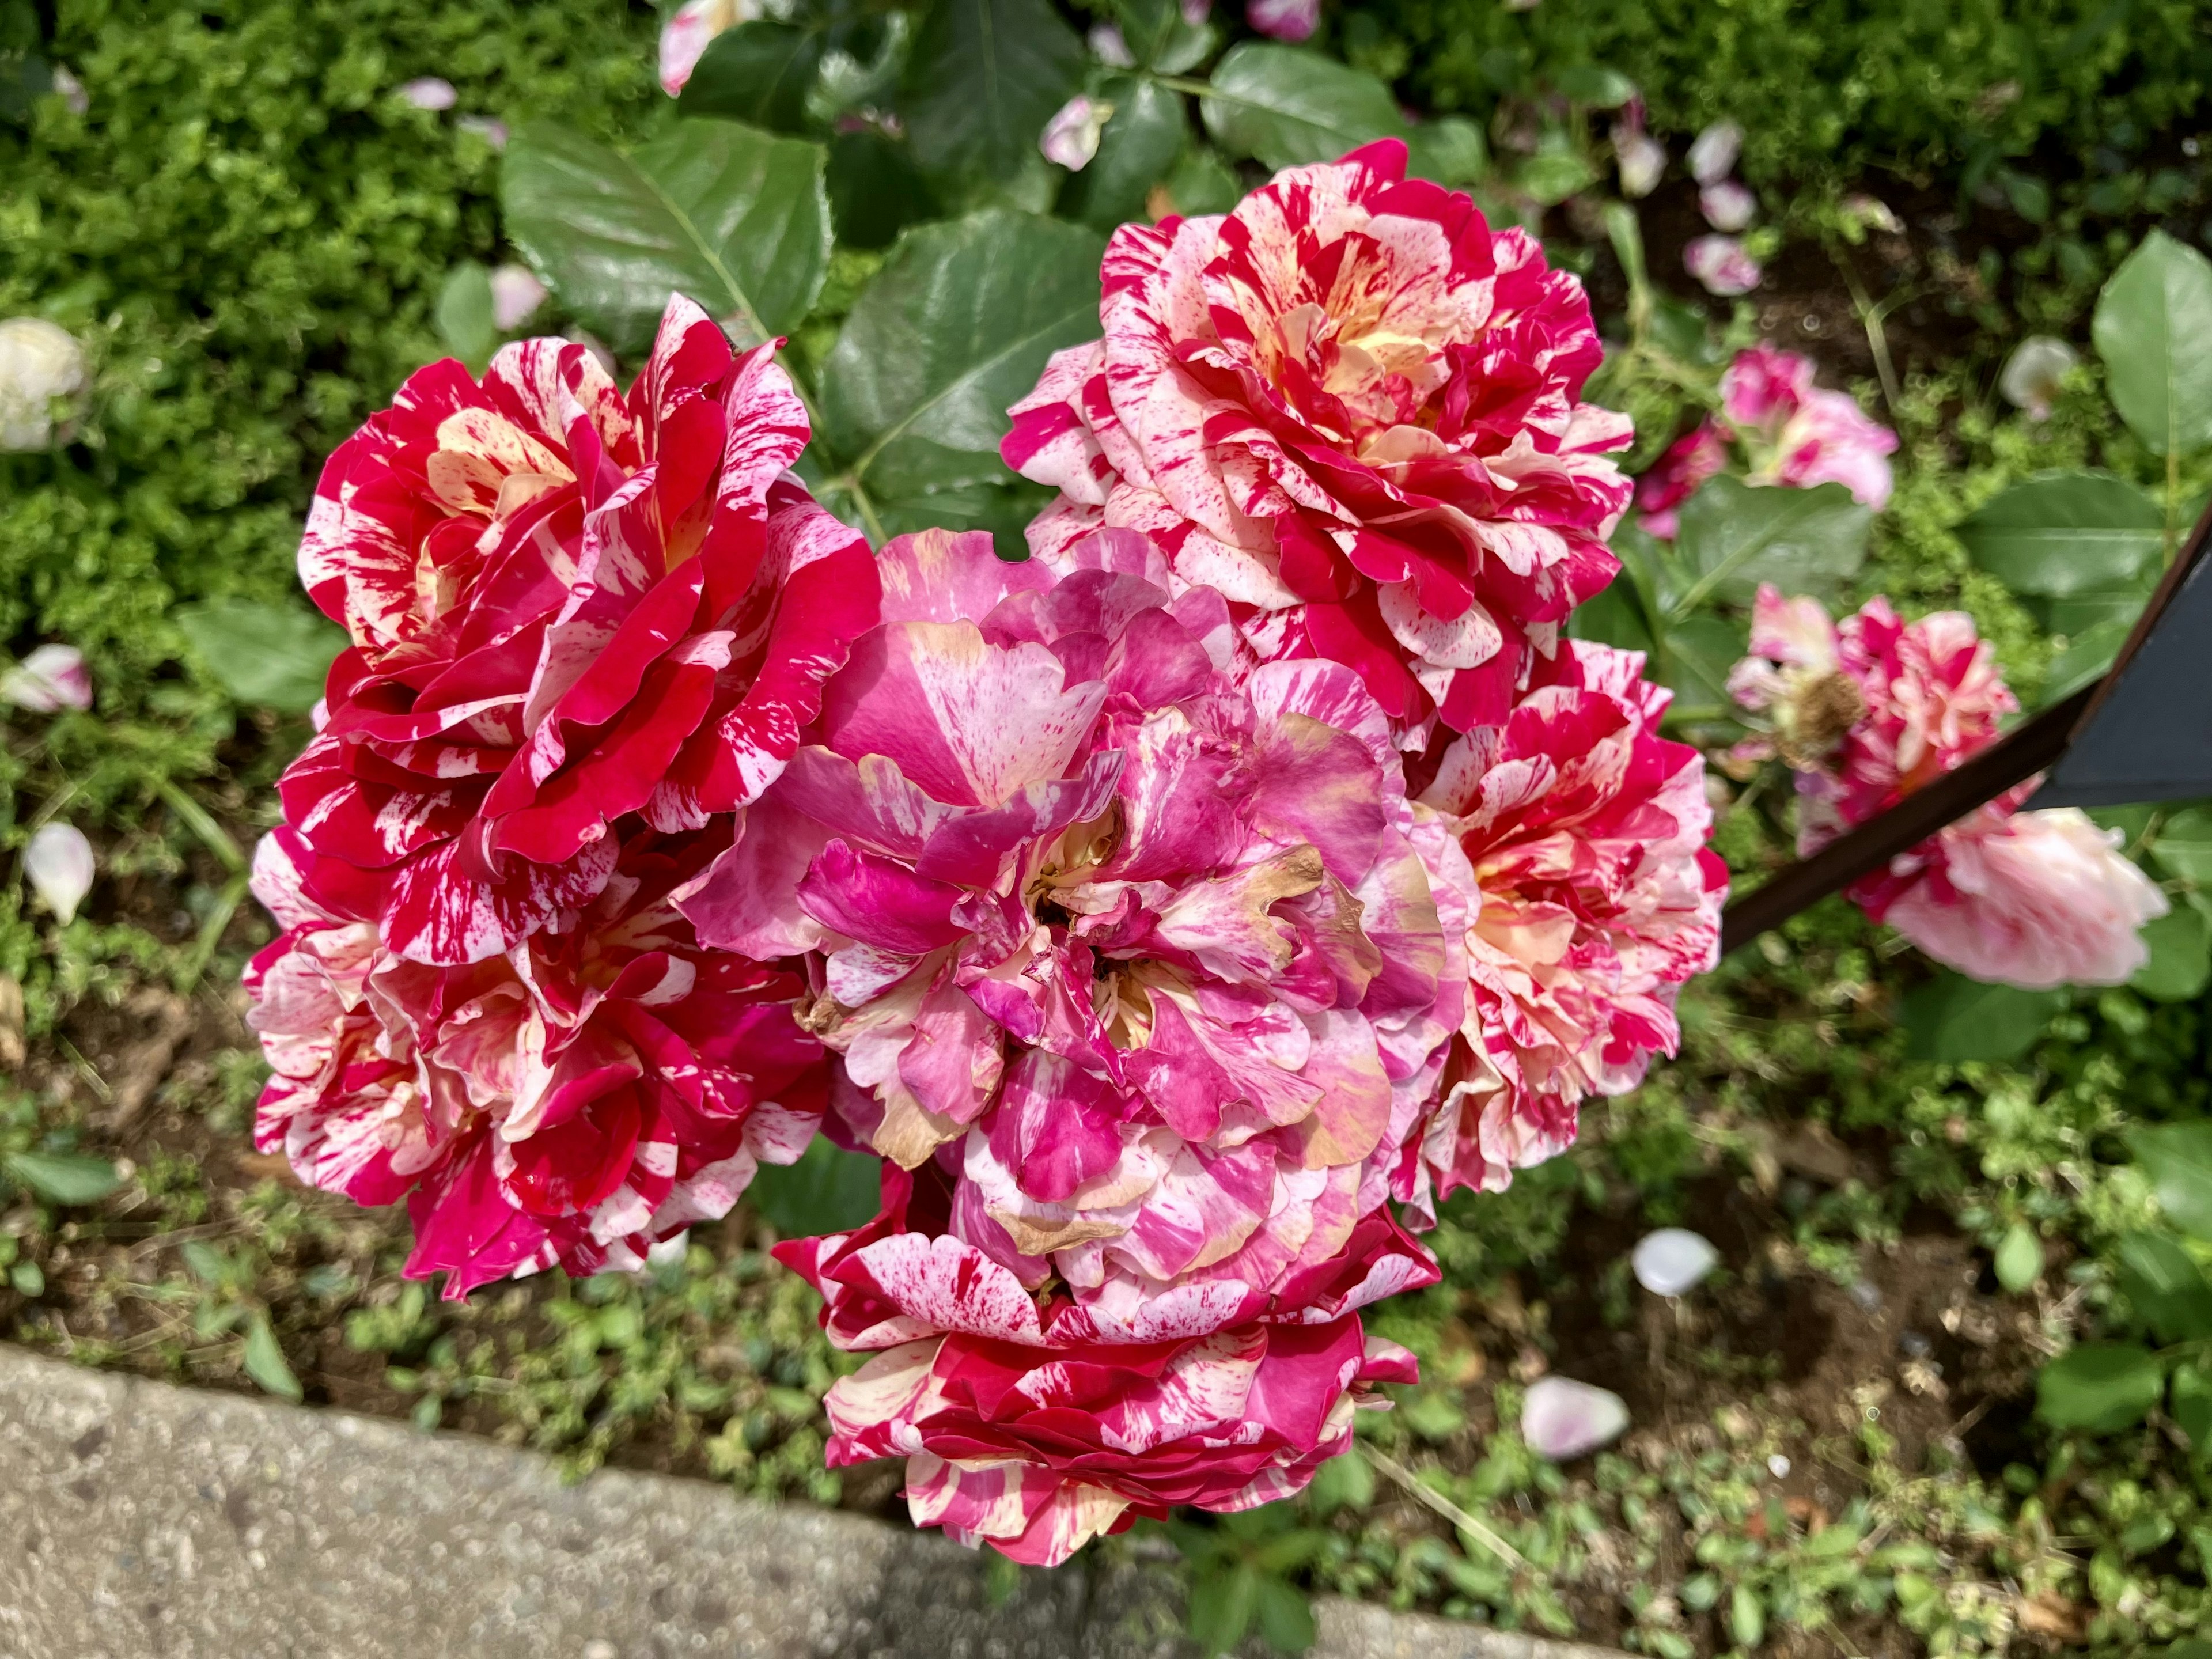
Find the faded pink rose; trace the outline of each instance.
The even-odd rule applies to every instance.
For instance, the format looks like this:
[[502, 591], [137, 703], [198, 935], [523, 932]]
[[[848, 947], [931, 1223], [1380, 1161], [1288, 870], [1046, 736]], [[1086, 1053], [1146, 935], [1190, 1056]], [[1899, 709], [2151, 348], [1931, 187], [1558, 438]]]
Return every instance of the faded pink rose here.
[[1750, 481], [1807, 489], [1825, 482], [1842, 483], [1859, 503], [1878, 510], [1887, 504], [1893, 485], [1889, 456], [1899, 447], [1895, 433], [1867, 417], [1847, 393], [1818, 388], [1813, 383], [1814, 364], [1803, 356], [1761, 344], [1740, 354], [1722, 377], [1723, 410], [1754, 452]]
[[1721, 428], [1709, 420], [1677, 439], [1636, 482], [1634, 498], [1642, 529], [1656, 538], [1672, 541], [1679, 532], [1679, 508], [1707, 479], [1725, 469], [1729, 454], [1727, 440]]
[[1726, 868], [1705, 845], [1711, 823], [1698, 751], [1658, 735], [1669, 693], [1642, 679], [1642, 653], [1571, 641], [1540, 669], [1505, 725], [1468, 734], [1452, 744], [1422, 802], [1443, 813], [1471, 866], [1480, 900], [1466, 936], [1472, 997], [1433, 1111], [1411, 1143], [1397, 1176], [1397, 1194], [1423, 1212], [1456, 1188], [1503, 1188], [1514, 1169], [1544, 1160], [1571, 1145], [1583, 1096], [1620, 1094], [1638, 1084], [1654, 1053], [1673, 1054], [1680, 1036], [1672, 1006], [1680, 983], [1714, 965]]
[[1356, 1310], [1395, 1291], [1437, 1282], [1434, 1263], [1382, 1211], [1367, 1217], [1334, 1259], [1316, 1263], [1269, 1295], [1225, 1305], [1196, 1288], [1152, 1307], [1138, 1324], [1104, 1328], [1061, 1288], [1036, 1295], [1012, 1272], [954, 1235], [954, 1194], [933, 1163], [911, 1173], [885, 1166], [884, 1212], [859, 1232], [781, 1244], [775, 1252], [823, 1293], [823, 1324], [837, 1346], [876, 1355], [827, 1395], [830, 1466], [903, 1455], [913, 1520], [1031, 1565], [1056, 1565], [1090, 1539], [1185, 1504], [1219, 1512], [1250, 1508], [1301, 1491], [1322, 1462], [1350, 1448], [1355, 1409], [1388, 1405], [1376, 1385], [1418, 1379], [1411, 1354], [1363, 1331]]
[[482, 1283], [558, 1265], [576, 1274], [641, 1265], [652, 1243], [726, 1212], [763, 1160], [793, 1163], [813, 1137], [828, 1088], [821, 1048], [794, 1024], [792, 1005], [805, 986], [797, 975], [731, 953], [702, 950], [670, 896], [727, 843], [727, 821], [705, 834], [665, 837], [642, 830], [623, 846], [616, 869], [595, 896], [502, 954], [463, 966], [428, 966], [393, 953], [372, 921], [326, 908], [302, 886], [297, 836], [282, 829], [265, 838], [255, 858], [254, 890], [286, 931], [253, 959], [246, 976], [252, 1025], [274, 1073], [258, 1106], [256, 1146], [285, 1153], [303, 1181], [374, 1206], [407, 1199], [417, 1237], [407, 1274], [448, 1273], [445, 1295], [458, 1298]]
[[1033, 1287], [1056, 1279], [1101, 1319], [1131, 1319], [1159, 1296], [1202, 1280], [1232, 1304], [1332, 1255], [1385, 1194], [1391, 1154], [1435, 1082], [1466, 982], [1439, 912], [1465, 926], [1463, 866], [1437, 820], [1408, 803], [1384, 716], [1352, 670], [1320, 661], [1241, 661], [1224, 602], [1205, 587], [1169, 599], [1164, 559], [1139, 536], [1109, 530], [1069, 556], [1096, 564], [1068, 574], [996, 560], [985, 534], [904, 538], [884, 550], [884, 618], [829, 684], [816, 738], [755, 809], [737, 846], [682, 902], [706, 941], [757, 953], [816, 945], [825, 953], [820, 997], [805, 1022], [845, 1059], [847, 1124], [875, 1151], [910, 1169], [957, 1142], [957, 1233]]
[[623, 826], [641, 822], [665, 834], [695, 830], [755, 797], [781, 769], [817, 703], [820, 682], [876, 615], [876, 575], [866, 541], [817, 507], [787, 471], [809, 436], [805, 409], [766, 345], [733, 359], [724, 334], [696, 306], [672, 300], [651, 358], [626, 398], [582, 344], [536, 338], [502, 348], [479, 386], [452, 360], [422, 369], [326, 465], [299, 556], [307, 591], [351, 638], [330, 672], [326, 723], [278, 784], [318, 903], [377, 922], [386, 948], [411, 960], [458, 965], [506, 952], [559, 915], [585, 908], [610, 878]]
[[1602, 587], [1618, 568], [1603, 540], [1626, 502], [1629, 487], [1607, 454], [1630, 441], [1627, 419], [1577, 399], [1602, 353], [1582, 289], [1518, 228], [1494, 235], [1467, 196], [1405, 177], [1405, 146], [1387, 139], [1328, 165], [1287, 169], [1228, 215], [1121, 227], [1105, 257], [1102, 342], [1056, 354], [1001, 447], [1008, 464], [1061, 493], [1028, 530], [1033, 552], [1055, 569], [1099, 526], [1140, 530], [1166, 550], [1174, 583], [1218, 590], [1261, 657], [1320, 657], [1353, 665], [1397, 727], [1418, 744], [1433, 711], [1455, 731], [1496, 723], [1572, 607]]
[[[1755, 735], [1738, 750], [1748, 759], [1778, 753], [1798, 771], [1800, 855], [1808, 855], [1957, 766], [1996, 738], [2001, 718], [2018, 707], [1968, 616], [1941, 611], [1907, 623], [1879, 596], [1836, 625], [1812, 599], [1785, 599], [1769, 585], [1757, 596], [1750, 654], [1730, 672], [1730, 693], [1755, 718]], [[1889, 922], [1934, 958], [1978, 979], [2042, 988], [2059, 983], [2123, 983], [2147, 958], [2138, 929], [2167, 908], [2154, 884], [2117, 850], [2118, 839], [2070, 809], [2019, 813], [2032, 781], [1976, 811], [1845, 890], [1874, 921]]]

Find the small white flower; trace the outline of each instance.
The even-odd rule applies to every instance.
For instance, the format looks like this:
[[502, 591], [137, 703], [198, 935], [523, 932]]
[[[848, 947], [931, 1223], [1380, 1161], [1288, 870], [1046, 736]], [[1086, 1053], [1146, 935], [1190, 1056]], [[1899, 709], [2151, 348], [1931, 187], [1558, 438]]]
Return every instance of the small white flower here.
[[1633, 1249], [1631, 1264], [1638, 1284], [1653, 1294], [1670, 1297], [1682, 1295], [1701, 1282], [1719, 1262], [1718, 1252], [1708, 1240], [1692, 1231], [1668, 1227], [1646, 1235]]
[[45, 824], [33, 835], [24, 854], [24, 871], [35, 892], [64, 926], [70, 921], [92, 886], [96, 869], [94, 851], [87, 837], [68, 823], [58, 822]]
[[1089, 31], [1088, 43], [1094, 56], [1109, 66], [1125, 69], [1133, 67], [1134, 58], [1121, 30], [1110, 23], [1099, 23]]
[[417, 109], [435, 112], [452, 109], [457, 101], [458, 94], [452, 83], [440, 77], [424, 76], [406, 82], [399, 89], [402, 97]]
[[1040, 138], [1039, 148], [1047, 159], [1071, 171], [1081, 171], [1096, 155], [1103, 130], [1113, 112], [1113, 105], [1079, 94], [1073, 98], [1049, 120]]
[[93, 687], [82, 653], [75, 647], [58, 643], [38, 647], [18, 664], [0, 674], [0, 701], [33, 713], [53, 713], [64, 707], [83, 711], [93, 705]]
[[1532, 1450], [1553, 1462], [1566, 1462], [1602, 1447], [1624, 1433], [1631, 1419], [1624, 1400], [1610, 1391], [1567, 1378], [1547, 1375], [1531, 1384], [1525, 1397], [1520, 1426], [1522, 1438]]
[[1632, 200], [1648, 195], [1657, 185], [1664, 173], [1668, 155], [1663, 144], [1639, 128], [1632, 129], [1625, 123], [1618, 123], [1613, 130], [1613, 141], [1622, 194]]
[[16, 317], [0, 323], [0, 451], [31, 452], [49, 447], [56, 427], [54, 403], [82, 390], [87, 379], [86, 358], [82, 346], [68, 331], [41, 318]]
[[517, 264], [504, 264], [493, 270], [490, 276], [495, 327], [502, 333], [515, 331], [536, 312], [547, 297], [547, 289], [527, 268]]
[[52, 70], [51, 76], [52, 90], [61, 96], [66, 107], [74, 114], [82, 116], [89, 111], [89, 96], [81, 80], [67, 69], [58, 66]]
[[1743, 295], [1757, 288], [1763, 278], [1763, 270], [1735, 237], [1716, 234], [1697, 238], [1684, 249], [1684, 261], [1686, 270], [1712, 294], [1726, 297]]
[[1734, 179], [1723, 179], [1700, 188], [1699, 206], [1708, 222], [1719, 231], [1729, 233], [1740, 231], [1748, 225], [1757, 211], [1757, 201], [1752, 191]]
[[1740, 125], [1731, 119], [1715, 123], [1700, 132], [1688, 152], [1688, 164], [1693, 179], [1701, 185], [1718, 182], [1732, 171], [1741, 153], [1744, 133]]
[[2069, 343], [2054, 337], [2038, 335], [2023, 339], [2008, 358], [1999, 379], [1999, 389], [2007, 400], [2039, 422], [2049, 417], [2064, 377], [2080, 363], [2079, 355]]

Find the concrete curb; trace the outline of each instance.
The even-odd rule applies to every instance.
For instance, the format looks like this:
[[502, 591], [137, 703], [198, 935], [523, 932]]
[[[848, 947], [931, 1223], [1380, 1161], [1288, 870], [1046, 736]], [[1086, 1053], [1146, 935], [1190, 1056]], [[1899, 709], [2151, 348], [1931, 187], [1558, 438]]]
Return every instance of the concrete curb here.
[[[939, 1538], [805, 1506], [752, 1504], [710, 1482], [609, 1471], [567, 1486], [546, 1458], [463, 1436], [421, 1436], [398, 1424], [95, 1372], [0, 1345], [0, 1659], [670, 1659], [690, 1655], [826, 1659], [1167, 1659], [1187, 1653], [1174, 1576], [1154, 1568], [1027, 1572], [1006, 1604], [990, 1606], [980, 1557]], [[1539, 1640], [1331, 1599], [1321, 1603], [1317, 1659], [1618, 1659], [1610, 1650]]]

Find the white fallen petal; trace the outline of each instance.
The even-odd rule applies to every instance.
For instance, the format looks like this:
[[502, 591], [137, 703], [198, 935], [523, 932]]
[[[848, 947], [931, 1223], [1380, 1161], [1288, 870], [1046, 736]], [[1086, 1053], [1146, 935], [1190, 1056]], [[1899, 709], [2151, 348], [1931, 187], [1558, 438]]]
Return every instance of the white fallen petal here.
[[1763, 277], [1763, 269], [1736, 238], [1717, 233], [1695, 239], [1684, 248], [1685, 268], [1713, 294], [1725, 297], [1741, 295], [1758, 287]]
[[1692, 176], [1701, 186], [1723, 179], [1733, 170], [1741, 152], [1744, 134], [1742, 127], [1733, 120], [1724, 120], [1709, 125], [1700, 132], [1689, 150], [1687, 159]]
[[2007, 400], [2039, 420], [2047, 418], [2056, 401], [2064, 376], [2079, 364], [2079, 354], [2064, 341], [2050, 336], [2034, 335], [2023, 339], [2010, 356], [1999, 378], [1999, 389]]
[[1739, 232], [1750, 223], [1757, 210], [1757, 199], [1749, 189], [1735, 180], [1725, 179], [1701, 188], [1699, 194], [1700, 210], [1716, 230], [1726, 233]]
[[92, 885], [95, 873], [94, 854], [88, 839], [70, 824], [57, 822], [44, 825], [32, 836], [24, 856], [25, 872], [35, 892], [64, 925], [70, 921]]
[[35, 713], [52, 713], [64, 707], [82, 710], [90, 708], [93, 700], [91, 680], [80, 650], [64, 644], [50, 644], [35, 648], [18, 664], [0, 673], [0, 702]]
[[451, 82], [436, 76], [423, 76], [405, 82], [399, 89], [402, 97], [416, 108], [434, 112], [452, 109], [459, 99], [457, 90]]
[[517, 264], [505, 264], [494, 270], [489, 277], [495, 329], [503, 333], [515, 331], [536, 312], [547, 297], [548, 289], [526, 267]]
[[1718, 1250], [1698, 1233], [1681, 1228], [1665, 1228], [1647, 1234], [1634, 1249], [1631, 1264], [1638, 1284], [1653, 1294], [1673, 1297], [1685, 1293], [1706, 1278], [1719, 1261]]
[[1531, 1384], [1525, 1397], [1520, 1426], [1522, 1438], [1532, 1450], [1554, 1462], [1568, 1461], [1599, 1449], [1620, 1437], [1631, 1421], [1625, 1401], [1613, 1392], [1564, 1377], [1547, 1376]]
[[1623, 196], [1634, 199], [1648, 195], [1658, 184], [1665, 170], [1668, 156], [1663, 144], [1645, 131], [1628, 129], [1625, 123], [1615, 126], [1613, 141]]

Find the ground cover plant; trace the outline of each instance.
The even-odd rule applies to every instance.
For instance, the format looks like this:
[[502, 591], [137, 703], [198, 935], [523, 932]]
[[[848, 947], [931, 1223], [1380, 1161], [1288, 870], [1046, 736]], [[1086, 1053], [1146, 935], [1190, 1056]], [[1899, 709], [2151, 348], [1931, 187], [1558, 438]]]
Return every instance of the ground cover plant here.
[[[1388, 135], [1588, 277], [1612, 349], [1590, 395], [1636, 416], [1635, 472], [1729, 410], [1722, 375], [1756, 336], [1806, 352], [1899, 441], [1890, 489], [1743, 487], [1747, 447], [1655, 527], [1651, 500], [1617, 540], [1632, 574], [1578, 631], [1645, 650], [1677, 699], [1670, 732], [1722, 757], [1746, 738], [1729, 688], [1759, 584], [1970, 612], [2024, 702], [2058, 695], [2097, 665], [2209, 483], [2192, 331], [2204, 191], [2191, 120], [2204, 46], [2185, 10], [1952, 21], [1923, 82], [1862, 53], [1863, 88], [1832, 72], [1836, 32], [1545, 5], [1350, 10], [1304, 19], [1018, 8], [779, 13], [713, 37], [672, 103], [653, 83], [659, 18], [602, 7], [409, 10], [9, 9], [0, 310], [55, 324], [86, 353], [76, 386], [32, 414], [60, 428], [0, 462], [11, 647], [6, 810], [18, 871], [4, 932], [4, 1316], [14, 1337], [77, 1357], [509, 1435], [566, 1455], [726, 1475], [750, 1491], [897, 1510], [896, 1464], [824, 1469], [822, 1396], [852, 1364], [814, 1327], [815, 1297], [763, 1247], [873, 1210], [872, 1178], [814, 1153], [637, 1273], [542, 1279], [446, 1304], [400, 1277], [407, 1223], [309, 1190], [246, 1139], [263, 1074], [231, 988], [270, 928], [244, 901], [246, 856], [336, 641], [292, 595], [294, 552], [319, 461], [416, 366], [448, 349], [478, 368], [503, 335], [570, 326], [634, 369], [661, 307], [609, 273], [642, 258], [745, 343], [779, 331], [816, 421], [809, 483], [874, 540], [928, 525], [979, 525], [1012, 544], [1048, 495], [999, 462], [1005, 417], [1054, 351], [1095, 335], [1100, 233], [1122, 219], [1224, 208], [1269, 170]], [[1099, 1547], [1177, 1549], [1194, 1564], [1194, 1634], [1297, 1644], [1306, 1589], [1329, 1589], [1671, 1654], [1780, 1646], [1866, 1653], [2171, 1643], [2204, 1621], [2203, 1303], [2201, 810], [2183, 803], [2110, 816], [2173, 902], [2133, 984], [2100, 991], [1988, 991], [1835, 900], [1690, 987], [1681, 1056], [1616, 1102], [1587, 1102], [1575, 1150], [1440, 1206], [1437, 1283], [1370, 1315], [1423, 1374], [1297, 1502]], [[1741, 877], [1771, 868], [1792, 846], [1785, 769], [1745, 755], [1724, 786], [1716, 844]], [[1529, 1411], [1565, 1378], [1618, 1393], [1629, 1431], [1594, 1455], [1540, 1455]], [[1663, 1224], [1698, 1227], [1720, 1265], [1673, 1296], [1643, 1288], [1632, 1248]], [[976, 86], [969, 33], [988, 21], [1032, 46], [1000, 85]], [[2036, 532], [2054, 522], [2105, 532], [2093, 572]], [[1787, 502], [1755, 568], [1723, 550]], [[1656, 134], [1665, 173], [1640, 194], [1632, 161]], [[73, 871], [63, 827], [89, 832], [90, 888]]]

